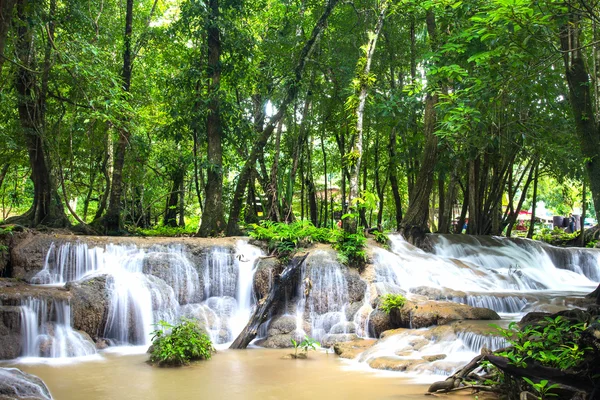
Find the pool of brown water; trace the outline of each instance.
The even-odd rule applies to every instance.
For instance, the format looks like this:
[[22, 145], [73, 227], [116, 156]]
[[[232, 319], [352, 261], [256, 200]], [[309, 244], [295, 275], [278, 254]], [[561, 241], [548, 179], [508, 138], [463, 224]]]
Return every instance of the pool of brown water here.
[[[180, 368], [164, 368], [152, 367], [146, 363], [147, 355], [143, 354], [128, 355], [105, 353], [102, 360], [94, 360], [62, 365], [22, 363], [11, 365], [38, 376], [47, 384], [56, 400], [155, 400], [172, 399], [177, 400], [200, 399], [223, 400], [314, 399], [428, 399], [425, 395], [428, 385], [411, 383], [409, 379], [349, 368], [333, 353], [311, 352], [306, 360], [282, 359], [290, 350], [249, 349], [219, 351], [211, 360]], [[444, 399], [471, 398], [464, 395], [443, 396]]]

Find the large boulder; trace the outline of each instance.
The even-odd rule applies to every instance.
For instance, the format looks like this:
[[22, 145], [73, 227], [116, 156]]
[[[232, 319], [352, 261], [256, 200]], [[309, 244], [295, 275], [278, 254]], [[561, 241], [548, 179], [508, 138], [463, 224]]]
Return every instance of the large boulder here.
[[386, 313], [378, 309], [377, 309], [370, 313], [368, 324], [368, 329], [371, 336], [375, 337], [379, 337], [383, 332], [394, 328], [390, 316]]
[[422, 359], [409, 359], [401, 358], [393, 356], [385, 356], [381, 357], [374, 358], [368, 361], [368, 365], [372, 368], [376, 369], [394, 371], [405, 371], [414, 367], [417, 365], [424, 364], [426, 361]]
[[67, 283], [66, 287], [72, 294], [71, 302], [72, 318], [72, 323], [74, 329], [83, 331], [90, 335], [94, 340], [98, 340], [103, 334], [110, 306], [109, 294], [107, 290], [107, 276], [103, 275], [85, 280]]
[[22, 351], [21, 318], [21, 311], [20, 307], [14, 306], [0, 306], [0, 359], [13, 359], [19, 357]]
[[287, 348], [292, 347], [291, 339], [301, 342], [310, 332], [310, 325], [304, 321], [301, 329], [298, 329], [297, 324], [297, 320], [295, 316], [287, 315], [283, 315], [271, 321], [268, 328], [266, 338], [257, 342], [258, 345], [269, 348]]
[[15, 368], [0, 368], [0, 399], [5, 400], [15, 400], [19, 399], [36, 400], [52, 400], [52, 397], [48, 388], [42, 380], [36, 376], [24, 372]]
[[329, 348], [333, 346], [338, 343], [353, 341], [359, 339], [357, 335], [353, 333], [349, 334], [327, 334], [322, 338], [320, 343], [323, 348]]

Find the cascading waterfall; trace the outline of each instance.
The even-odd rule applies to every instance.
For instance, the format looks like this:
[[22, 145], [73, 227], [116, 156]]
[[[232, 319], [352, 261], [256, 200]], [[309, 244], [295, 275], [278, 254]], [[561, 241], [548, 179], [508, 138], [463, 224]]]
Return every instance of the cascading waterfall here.
[[[66, 243], [59, 246], [52, 245], [47, 254], [44, 269], [33, 278], [31, 282], [55, 285], [63, 285], [68, 282], [92, 277], [98, 275], [107, 275], [107, 290], [109, 294], [109, 308], [103, 336], [118, 344], [148, 345], [154, 324], [161, 320], [174, 323], [182, 316], [199, 318], [205, 325], [215, 344], [223, 344], [231, 341], [242, 330], [250, 315], [252, 307], [252, 280], [256, 262], [262, 254], [261, 250], [240, 239], [235, 246], [235, 251], [222, 247], [214, 247], [207, 252], [205, 265], [194, 266], [182, 245], [164, 246], [153, 246], [148, 249], [141, 249], [132, 245], [107, 245], [103, 247], [91, 247], [84, 243]], [[59, 307], [56, 303], [49, 304], [32, 301], [23, 305], [22, 320], [25, 355], [51, 357], [69, 357], [89, 354], [73, 344], [79, 334], [71, 329], [69, 304]], [[50, 335], [52, 339], [51, 351], [45, 351], [42, 342]], [[56, 316], [51, 327], [48, 323], [47, 314]], [[48, 307], [55, 307], [49, 312]]]
[[51, 357], [51, 358], [88, 356], [97, 353], [94, 344], [80, 333], [75, 331], [71, 327], [71, 311], [68, 302], [64, 300], [32, 298], [27, 298], [22, 302], [21, 309], [22, 332], [24, 345], [22, 355], [26, 357]]
[[346, 309], [349, 301], [348, 284], [343, 272], [343, 266], [328, 252], [318, 250], [312, 256], [314, 261], [309, 265], [303, 263], [301, 275], [303, 278], [299, 284], [298, 294], [300, 298], [296, 307], [297, 330], [303, 332], [303, 321], [307, 319], [311, 326], [311, 336], [317, 340], [321, 340], [328, 334], [347, 334], [356, 332], [356, 328], [353, 322], [347, 322]]

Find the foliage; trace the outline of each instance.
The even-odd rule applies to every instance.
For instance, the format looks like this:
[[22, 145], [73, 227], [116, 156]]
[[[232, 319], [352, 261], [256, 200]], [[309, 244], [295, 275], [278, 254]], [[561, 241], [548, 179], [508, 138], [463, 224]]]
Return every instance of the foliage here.
[[134, 233], [140, 236], [147, 236], [152, 237], [156, 236], [161, 237], [170, 237], [191, 236], [195, 234], [197, 230], [197, 226], [175, 227], [160, 225], [154, 227], [145, 229], [143, 228], [136, 228], [132, 229]]
[[384, 295], [380, 304], [380, 309], [389, 315], [392, 310], [398, 310], [402, 308], [406, 303], [406, 299], [403, 295], [399, 294], [387, 294]]
[[372, 232], [376, 242], [385, 246], [387, 246], [389, 242], [389, 237], [386, 232], [381, 232], [377, 230], [376, 230]]
[[512, 364], [523, 367], [532, 362], [537, 362], [545, 366], [564, 370], [577, 367], [583, 360], [585, 349], [579, 347], [578, 343], [582, 332], [586, 329], [587, 323], [572, 323], [560, 315], [553, 319], [547, 316], [540, 325], [529, 325], [519, 330], [513, 321], [506, 330], [497, 326], [498, 331], [506, 338], [511, 345], [510, 349], [500, 353], [500, 355], [509, 359]]
[[211, 340], [206, 334], [202, 332], [198, 325], [198, 321], [186, 318], [182, 318], [179, 324], [172, 325], [162, 320], [156, 325], [156, 329], [151, 333], [152, 337], [152, 344], [150, 352], [150, 362], [162, 366], [176, 366], [185, 365], [194, 360], [203, 360], [210, 359], [211, 355], [214, 350]]
[[311, 243], [332, 243], [335, 239], [331, 229], [325, 228], [317, 228], [311, 222], [305, 221], [298, 221], [290, 224], [267, 221], [263, 221], [259, 224], [251, 224], [252, 229], [248, 235], [254, 239], [267, 241], [269, 249], [279, 255], [286, 255], [298, 248]]
[[523, 377], [523, 380], [529, 384], [539, 395], [539, 399], [543, 400], [548, 397], [555, 396], [559, 396], [554, 393], [550, 393], [551, 390], [561, 386], [557, 384], [548, 385], [548, 380], [540, 380], [537, 384], [527, 377]]
[[308, 355], [308, 351], [311, 350], [316, 350], [317, 346], [320, 346], [320, 343], [312, 338], [306, 335], [302, 342], [298, 343], [295, 339], [292, 338], [291, 341], [295, 351], [294, 356], [294, 358], [298, 358], [298, 349], [301, 349], [307, 357]]
[[533, 236], [533, 239], [543, 241], [550, 244], [557, 245], [561, 245], [571, 241], [579, 236], [580, 232], [578, 231], [571, 233], [565, 232], [562, 228], [558, 227], [554, 227], [553, 229], [544, 228], [537, 234]]
[[362, 231], [357, 231], [357, 233], [349, 233], [344, 230], [334, 230], [336, 240], [333, 246], [338, 252], [338, 257], [341, 263], [351, 266], [361, 268], [367, 260], [367, 255], [365, 249], [367, 240]]
[[284, 257], [294, 251], [298, 248], [313, 243], [321, 243], [330, 244], [337, 250], [340, 261], [345, 264], [360, 267], [366, 260], [366, 254], [365, 250], [366, 238], [362, 232], [358, 232], [355, 234], [350, 234], [339, 228], [317, 228], [311, 222], [305, 221], [298, 221], [290, 224], [267, 221], [263, 221], [259, 224], [251, 224], [252, 229], [248, 235], [254, 239], [267, 241], [269, 249], [279, 256]]

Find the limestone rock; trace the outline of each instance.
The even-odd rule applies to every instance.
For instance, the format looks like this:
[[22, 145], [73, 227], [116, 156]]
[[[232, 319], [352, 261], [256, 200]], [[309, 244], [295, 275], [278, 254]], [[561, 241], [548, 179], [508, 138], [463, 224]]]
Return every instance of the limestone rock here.
[[20, 308], [15, 306], [0, 306], [0, 359], [12, 359], [16, 358], [21, 354], [22, 348], [21, 321], [20, 314]]
[[384, 312], [380, 310], [375, 310], [370, 314], [369, 319], [368, 329], [371, 335], [378, 338], [381, 334], [383, 332], [394, 328], [390, 319], [390, 316]]
[[326, 334], [321, 340], [321, 346], [324, 348], [329, 348], [335, 345], [336, 343], [352, 341], [358, 339], [358, 336], [355, 334]]
[[395, 371], [404, 371], [417, 365], [425, 363], [425, 360], [415, 359], [404, 359], [391, 356], [386, 356], [382, 357], [378, 357], [371, 360], [368, 363], [371, 368], [384, 370]]
[[71, 302], [72, 318], [73, 327], [77, 330], [84, 331], [96, 340], [103, 335], [106, 321], [109, 310], [109, 295], [107, 289], [107, 276], [103, 275], [81, 281], [67, 283], [66, 287], [72, 294]]
[[22, 372], [21, 370], [14, 368], [0, 368], [0, 399], [10, 400], [14, 399], [43, 400], [52, 400], [52, 397], [48, 388], [42, 380], [36, 376]]
[[273, 282], [281, 267], [279, 260], [274, 257], [266, 258], [259, 259], [254, 276], [253, 284], [254, 292], [259, 300], [267, 296], [272, 286]]
[[334, 350], [336, 354], [342, 358], [352, 359], [356, 358], [359, 354], [373, 346], [377, 341], [376, 339], [363, 339], [359, 338], [351, 341], [343, 342], [339, 342], [334, 345]]
[[401, 310], [392, 313], [392, 324], [416, 329], [436, 325], [442, 325], [459, 320], [500, 320], [499, 316], [495, 311], [485, 308], [473, 307], [458, 303], [430, 301], [415, 303], [408, 300]]
[[422, 359], [428, 362], [432, 362], [445, 359], [448, 356], [444, 354], [437, 354], [435, 355], [427, 355], [422, 357]]

